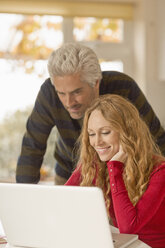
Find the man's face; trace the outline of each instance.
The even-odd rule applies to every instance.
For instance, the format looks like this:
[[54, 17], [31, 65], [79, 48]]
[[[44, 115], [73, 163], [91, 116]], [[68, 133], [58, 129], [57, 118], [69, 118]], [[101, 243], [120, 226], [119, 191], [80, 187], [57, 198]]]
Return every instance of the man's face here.
[[79, 74], [72, 74], [74, 75], [70, 75], [62, 76], [64, 77], [58, 76], [54, 77], [54, 86], [60, 100], [65, 108], [73, 119], [81, 119], [84, 115], [85, 112], [87, 108], [95, 98], [99, 96], [99, 82], [97, 82], [95, 86], [91, 87], [88, 83], [82, 82], [81, 83]]

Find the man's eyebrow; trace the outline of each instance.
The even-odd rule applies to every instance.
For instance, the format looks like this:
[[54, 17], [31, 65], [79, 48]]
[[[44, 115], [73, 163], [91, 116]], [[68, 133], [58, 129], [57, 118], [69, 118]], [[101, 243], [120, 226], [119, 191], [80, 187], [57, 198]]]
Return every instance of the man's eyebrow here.
[[72, 91], [71, 93], [73, 93], [77, 91], [81, 91], [83, 88], [84, 87], [79, 87], [81, 88], [78, 88]]
[[[78, 88], [68, 93], [70, 93], [70, 94], [74, 93], [78, 91], [80, 91], [84, 88], [82, 87], [80, 88]], [[59, 93], [63, 93], [65, 92], [59, 91], [59, 90], [55, 88], [56, 92]]]

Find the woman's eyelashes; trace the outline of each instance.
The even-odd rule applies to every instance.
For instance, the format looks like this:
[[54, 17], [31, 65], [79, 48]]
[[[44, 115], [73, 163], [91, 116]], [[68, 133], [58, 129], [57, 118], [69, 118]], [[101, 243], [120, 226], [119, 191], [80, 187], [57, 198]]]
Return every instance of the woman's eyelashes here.
[[94, 133], [88, 133], [88, 136], [94, 136], [96, 134]]
[[100, 134], [106, 135], [110, 134], [110, 131], [105, 131], [107, 132], [103, 132]]
[[[111, 134], [110, 133], [110, 131], [103, 131], [101, 132], [100, 133], [100, 134], [105, 135]], [[95, 133], [90, 133], [89, 131], [88, 135], [91, 136], [93, 136], [97, 134]]]

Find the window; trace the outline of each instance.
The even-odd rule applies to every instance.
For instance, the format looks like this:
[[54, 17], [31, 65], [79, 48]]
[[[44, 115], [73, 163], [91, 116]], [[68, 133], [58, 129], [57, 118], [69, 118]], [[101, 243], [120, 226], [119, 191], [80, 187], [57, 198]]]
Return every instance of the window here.
[[[15, 170], [18, 157], [20, 152], [22, 137], [25, 130], [25, 123], [30, 113], [39, 89], [41, 85], [48, 76], [47, 67], [47, 60], [51, 51], [59, 47], [63, 42], [78, 41], [92, 48], [96, 53], [99, 59], [102, 70], [116, 70], [123, 71], [131, 75], [132, 71], [132, 24], [130, 21], [124, 21], [120, 19], [95, 18], [91, 17], [84, 18], [80, 17], [70, 18], [59, 16], [43, 15], [45, 16], [33, 15], [0, 14], [0, 22], [4, 24], [0, 26], [0, 32], [3, 34], [0, 40], [0, 73], [1, 75], [0, 90], [0, 167], [1, 171], [0, 180], [14, 180], [15, 176]], [[42, 177], [51, 176], [54, 170], [54, 161], [53, 157], [54, 143], [54, 134], [55, 130], [53, 130], [53, 136], [50, 135], [47, 152], [44, 159], [44, 166], [42, 166]]]
[[[0, 31], [3, 35], [0, 41], [0, 62], [1, 84], [0, 83], [1, 91], [0, 103], [2, 107], [0, 111], [0, 120], [4, 117], [6, 112], [12, 112], [18, 109], [23, 109], [27, 106], [34, 103], [35, 98], [42, 82], [48, 76], [47, 69], [47, 59], [52, 50], [58, 48], [63, 42], [63, 37], [62, 26], [63, 18], [59, 16], [34, 16], [10, 14], [0, 14], [0, 22], [4, 24], [0, 26]], [[19, 91], [19, 97], [15, 96]]]
[[[63, 23], [64, 37], [65, 42], [68, 41], [78, 41], [92, 48], [96, 53], [102, 64], [102, 68], [109, 70], [117, 70], [122, 71], [130, 75], [133, 75], [133, 25], [132, 21], [127, 21], [120, 19], [95, 18], [91, 17], [84, 18], [82, 17], [77, 17], [73, 18], [65, 18]], [[85, 30], [85, 33], [82, 31]]]
[[100, 59], [100, 64], [102, 72], [103, 71], [113, 70], [123, 72], [123, 65], [122, 61], [106, 61], [102, 59]]
[[[124, 20], [120, 19], [98, 18], [90, 17], [86, 18], [80, 17], [74, 17], [73, 20], [73, 40], [84, 43], [93, 48], [99, 57], [101, 68], [103, 71], [108, 70], [117, 70], [123, 72], [124, 68], [124, 64], [122, 58], [122, 54], [118, 54], [117, 50], [121, 46], [123, 46], [124, 42]], [[109, 51], [109, 53], [106, 52]]]
[[[0, 26], [0, 32], [3, 34], [0, 41], [0, 72], [1, 76], [0, 91], [0, 171], [1, 169], [0, 180], [15, 180], [15, 172], [17, 160], [20, 152], [22, 138], [25, 131], [25, 122], [32, 109], [37, 94], [41, 85], [48, 76], [47, 67], [47, 59], [52, 50], [58, 48], [63, 42], [63, 33], [62, 28], [63, 18], [60, 16], [37, 16], [9, 14], [0, 14], [0, 22], [4, 24]], [[54, 159], [49, 157], [51, 152], [53, 157], [52, 145], [49, 145], [44, 161], [45, 167], [42, 167], [42, 176], [50, 175], [52, 168], [54, 165]], [[48, 143], [51, 144], [51, 136]], [[52, 167], [48, 166], [51, 162]]]
[[74, 24], [73, 33], [75, 41], [97, 41], [108, 42], [119, 43], [123, 41], [123, 20], [120, 19], [96, 18], [91, 17], [87, 18], [79, 18], [77, 17], [73, 19]]

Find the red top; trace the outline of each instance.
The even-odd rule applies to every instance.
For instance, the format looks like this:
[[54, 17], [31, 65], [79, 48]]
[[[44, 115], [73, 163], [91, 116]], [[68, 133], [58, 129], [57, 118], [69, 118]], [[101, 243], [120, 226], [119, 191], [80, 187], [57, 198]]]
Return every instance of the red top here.
[[[128, 196], [127, 191], [125, 187], [122, 175], [123, 169], [124, 164], [118, 161], [109, 161], [107, 164], [109, 173], [111, 190], [110, 195], [111, 200], [110, 211], [110, 215], [112, 219], [115, 226], [118, 227], [120, 232], [122, 233], [139, 234], [139, 239], [154, 248], [165, 248], [165, 161], [161, 164], [152, 172], [148, 186], [148, 188], [135, 206], [133, 206]], [[76, 186], [80, 185], [80, 178], [81, 174], [80, 169], [76, 169], [68, 180], [65, 185], [72, 185]]]

